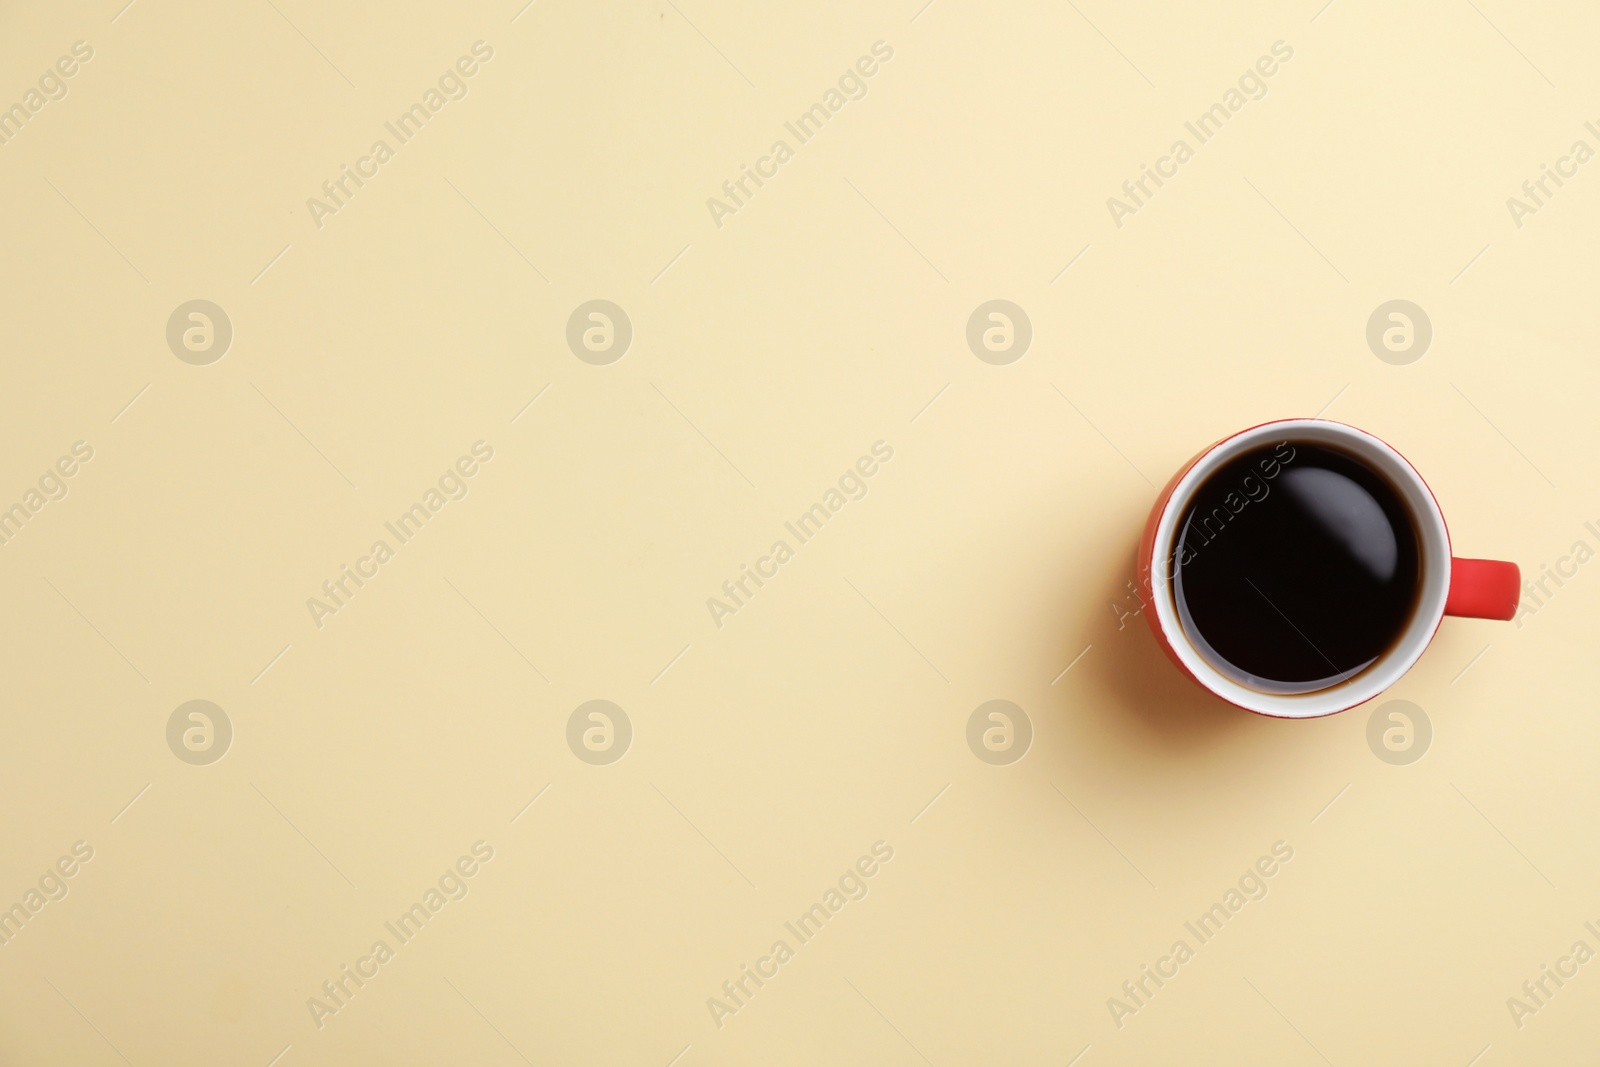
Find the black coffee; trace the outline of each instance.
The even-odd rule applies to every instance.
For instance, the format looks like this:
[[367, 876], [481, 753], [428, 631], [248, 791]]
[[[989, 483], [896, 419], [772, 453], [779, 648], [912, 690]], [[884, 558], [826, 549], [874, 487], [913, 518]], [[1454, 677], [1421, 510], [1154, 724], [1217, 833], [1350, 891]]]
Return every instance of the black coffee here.
[[1356, 675], [1394, 645], [1411, 619], [1420, 591], [1419, 539], [1396, 488], [1353, 455], [1321, 445], [1285, 441], [1246, 452], [1222, 466], [1201, 484], [1180, 521], [1173, 562], [1169, 564], [1177, 611], [1185, 631], [1216, 668], [1244, 685], [1274, 693], [1306, 693], [1334, 685]]

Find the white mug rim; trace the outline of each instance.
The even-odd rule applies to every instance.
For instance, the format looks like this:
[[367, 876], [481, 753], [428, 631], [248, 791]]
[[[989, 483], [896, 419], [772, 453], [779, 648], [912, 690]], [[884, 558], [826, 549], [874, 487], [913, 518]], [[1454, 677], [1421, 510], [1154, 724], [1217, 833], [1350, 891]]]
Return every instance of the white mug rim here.
[[[1173, 487], [1157, 523], [1149, 561], [1154, 615], [1173, 654], [1199, 684], [1224, 700], [1256, 713], [1285, 718], [1311, 718], [1343, 711], [1369, 700], [1391, 687], [1422, 655], [1442, 620], [1450, 583], [1451, 553], [1448, 529], [1435, 497], [1412, 465], [1394, 448], [1372, 434], [1340, 422], [1321, 419], [1289, 419], [1262, 424], [1220, 441], [1197, 458]], [[1341, 684], [1308, 693], [1282, 694], [1256, 690], [1223, 674], [1198, 650], [1180, 622], [1172, 592], [1169, 566], [1178, 522], [1199, 485], [1222, 464], [1255, 447], [1283, 440], [1331, 445], [1349, 451], [1387, 475], [1411, 513], [1419, 535], [1422, 577], [1418, 604], [1400, 639], [1376, 662]]]

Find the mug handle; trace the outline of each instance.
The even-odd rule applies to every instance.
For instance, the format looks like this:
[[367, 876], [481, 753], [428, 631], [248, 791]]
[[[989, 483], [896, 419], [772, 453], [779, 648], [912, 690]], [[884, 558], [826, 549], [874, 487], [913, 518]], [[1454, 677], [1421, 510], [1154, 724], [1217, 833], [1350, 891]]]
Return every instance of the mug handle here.
[[1452, 561], [1450, 585], [1444, 611], [1445, 615], [1507, 621], [1514, 617], [1521, 595], [1520, 570], [1514, 562], [1454, 557]]

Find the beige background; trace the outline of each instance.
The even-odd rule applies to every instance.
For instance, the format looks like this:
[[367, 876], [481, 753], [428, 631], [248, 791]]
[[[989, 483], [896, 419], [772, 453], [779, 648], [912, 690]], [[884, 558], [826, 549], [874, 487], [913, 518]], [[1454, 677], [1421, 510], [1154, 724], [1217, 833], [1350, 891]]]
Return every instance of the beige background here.
[[[80, 839], [95, 856], [0, 952], [0, 1060], [20, 1064], [1080, 1064], [1564, 1064], [1594, 1050], [1600, 965], [1587, 966], [1519, 1029], [1505, 1003], [1600, 921], [1592, 568], [1519, 626], [1453, 619], [1392, 694], [1424, 708], [1435, 734], [1423, 760], [1391, 767], [1367, 747], [1368, 706], [1321, 721], [1273, 722], [1221, 707], [1166, 666], [1138, 617], [1118, 628], [1138, 528], [1160, 481], [1207, 441], [1263, 419], [1321, 412], [1377, 432], [1408, 455], [1437, 490], [1461, 553], [1553, 565], [1600, 515], [1592, 358], [1600, 165], [1588, 165], [1519, 229], [1505, 203], [1600, 118], [1592, 9], [1492, 0], [1125, 7], [1109, 3], [737, 5], [706, 0], [315, 4], [97, 0], [0, 6], [0, 104], [16, 103], [80, 39], [95, 55], [1, 152], [0, 506], [10, 507], [79, 439], [95, 456], [0, 552], [6, 761], [0, 906], [10, 906]], [[305, 605], [479, 439], [496, 452], [469, 486], [320, 630]], [[854, 501], [719, 630], [705, 604], [880, 439], [895, 453]], [[1106, 1002], [1281, 839], [1295, 859], [1136, 1015], [1116, 1026]], [[495, 859], [320, 1030], [306, 1004], [480, 839]], [[306, 203], [480, 39], [495, 56], [337, 215], [314, 225]], [[705, 204], [880, 39], [895, 52], [853, 101], [719, 229]], [[1105, 204], [1280, 39], [1294, 58], [1120, 230]], [[716, 1026], [706, 1005], [880, 839], [895, 858], [735, 1016]], [[591, 367], [567, 350], [567, 316], [595, 297], [625, 308], [635, 339], [619, 363]], [[1035, 336], [1022, 360], [991, 367], [966, 347], [967, 316], [993, 297], [1024, 307]], [[967, 748], [967, 717], [990, 698], [1020, 704], [1036, 735], [1019, 763], [991, 767]], [[1435, 339], [1420, 362], [1389, 366], [1366, 347], [1368, 315], [1395, 297], [1425, 308]], [[591, 767], [566, 746], [567, 717], [587, 699], [616, 701], [635, 730], [623, 760]], [[193, 298], [225, 308], [235, 339], [219, 363], [192, 367], [167, 349], [167, 318]], [[235, 728], [223, 760], [191, 767], [167, 748], [167, 718], [191, 698], [216, 702]]]

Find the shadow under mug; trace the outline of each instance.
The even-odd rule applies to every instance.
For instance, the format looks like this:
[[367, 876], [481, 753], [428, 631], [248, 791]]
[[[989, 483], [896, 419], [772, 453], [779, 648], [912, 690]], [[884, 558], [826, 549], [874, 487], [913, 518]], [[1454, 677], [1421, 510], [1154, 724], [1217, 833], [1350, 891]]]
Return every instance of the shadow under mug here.
[[[1510, 621], [1520, 598], [1520, 572], [1515, 563], [1452, 557], [1448, 528], [1433, 493], [1410, 463], [1387, 443], [1360, 429], [1330, 420], [1290, 419], [1262, 424], [1224, 438], [1198, 453], [1174, 475], [1159, 495], [1147, 519], [1138, 552], [1139, 579], [1148, 609], [1143, 613], [1164, 652], [1192, 681], [1241, 709], [1276, 717], [1311, 718], [1343, 711], [1375, 697], [1395, 683], [1422, 655], [1445, 615]], [[1288, 694], [1257, 690], [1221, 672], [1200, 650], [1179, 619], [1171, 573], [1180, 522], [1195, 493], [1218, 468], [1245, 453], [1282, 441], [1327, 446], [1351, 456], [1386, 479], [1408, 512], [1418, 538], [1420, 575], [1416, 606], [1397, 640], [1375, 662], [1346, 680], [1312, 692]]]

